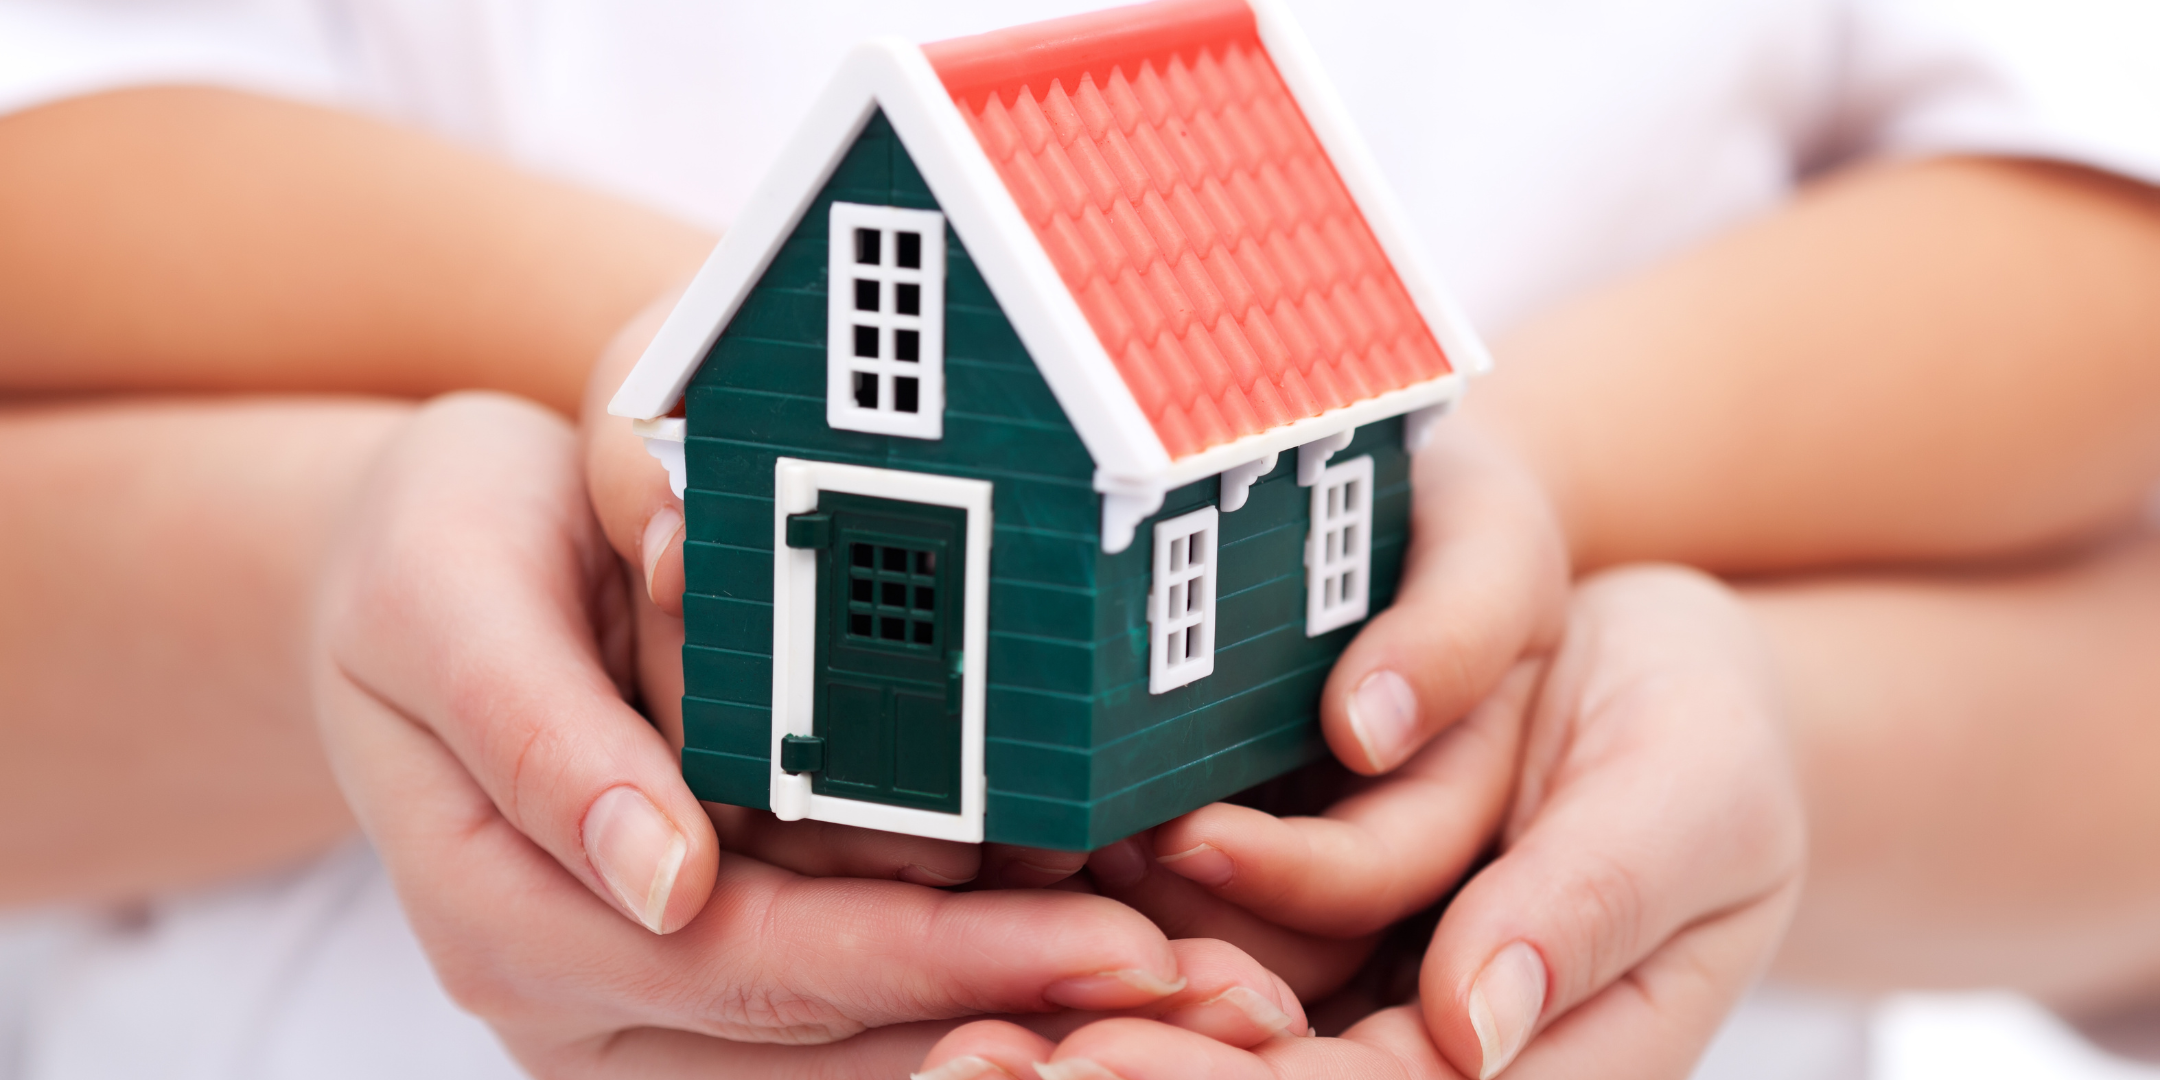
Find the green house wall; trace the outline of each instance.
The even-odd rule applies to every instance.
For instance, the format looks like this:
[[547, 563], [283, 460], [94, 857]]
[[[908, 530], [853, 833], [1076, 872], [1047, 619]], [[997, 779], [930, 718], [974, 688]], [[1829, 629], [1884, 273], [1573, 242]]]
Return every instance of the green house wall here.
[[[768, 806], [772, 637], [772, 501], [775, 458], [786, 456], [988, 479], [994, 490], [986, 708], [987, 839], [1072, 850], [1097, 847], [1276, 775], [1324, 753], [1315, 725], [1319, 687], [1356, 628], [1305, 638], [1303, 546], [1310, 491], [1294, 484], [1295, 453], [1253, 486], [1247, 506], [1220, 519], [1216, 669], [1211, 677], [1158, 696], [1147, 693], [1148, 636], [1145, 615], [1153, 522], [1217, 501], [1214, 478], [1175, 490], [1126, 551], [1106, 556], [1099, 542], [1100, 498], [1092, 489], [1093, 463], [957, 236], [947, 229], [945, 437], [935, 441], [834, 430], [825, 421], [826, 228], [832, 200], [935, 209], [937, 204], [883, 115], [874, 116], [716, 342], [687, 390], [688, 521], [683, 770], [699, 798], [757, 807]], [[1397, 420], [1368, 426], [1335, 461], [1371, 453], [1375, 460], [1373, 610], [1393, 596], [1408, 528], [1408, 465]]]

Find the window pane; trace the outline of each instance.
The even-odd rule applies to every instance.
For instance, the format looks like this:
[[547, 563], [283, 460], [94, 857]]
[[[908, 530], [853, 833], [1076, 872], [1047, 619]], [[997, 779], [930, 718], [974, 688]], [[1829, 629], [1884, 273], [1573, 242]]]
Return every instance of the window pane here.
[[895, 287], [895, 309], [897, 313], [907, 315], [920, 315], [921, 286], [911, 283], [897, 283]]
[[890, 547], [882, 549], [882, 569], [891, 572], [905, 572], [908, 562], [908, 550], [904, 548]]
[[869, 567], [873, 565], [873, 549], [871, 545], [862, 543], [851, 544], [851, 561], [855, 566]]
[[907, 607], [907, 588], [904, 584], [888, 582], [882, 585], [882, 598], [881, 602], [883, 606], [902, 608]]
[[860, 409], [875, 409], [879, 406], [878, 375], [870, 372], [857, 372], [853, 374], [855, 403]]
[[920, 233], [908, 231], [897, 232], [897, 244], [898, 254], [897, 265], [904, 268], [920, 269], [922, 260], [922, 239]]
[[859, 264], [878, 265], [881, 260], [880, 243], [882, 230], [859, 228], [855, 231], [856, 243], [856, 260]]
[[902, 376], [895, 379], [894, 394], [894, 407], [897, 412], [915, 414], [919, 409], [919, 386], [917, 378]]
[[858, 325], [853, 327], [853, 344], [855, 357], [874, 358], [878, 357], [878, 328], [874, 326], [864, 326]]
[[894, 331], [894, 358], [901, 361], [918, 362], [920, 358], [920, 335], [918, 331], [901, 329]]
[[863, 279], [855, 279], [854, 284], [854, 304], [856, 311], [879, 311], [880, 284], [877, 280]]

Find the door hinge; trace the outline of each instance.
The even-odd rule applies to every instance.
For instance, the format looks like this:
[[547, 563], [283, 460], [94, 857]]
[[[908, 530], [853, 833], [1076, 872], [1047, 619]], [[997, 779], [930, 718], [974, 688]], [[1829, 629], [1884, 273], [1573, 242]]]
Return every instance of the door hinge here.
[[832, 516], [828, 513], [813, 512], [791, 515], [787, 518], [786, 541], [788, 547], [800, 549], [825, 549], [830, 547], [832, 542]]
[[788, 734], [783, 736], [781, 747], [781, 769], [788, 774], [810, 773], [823, 771], [826, 741], [823, 737]]

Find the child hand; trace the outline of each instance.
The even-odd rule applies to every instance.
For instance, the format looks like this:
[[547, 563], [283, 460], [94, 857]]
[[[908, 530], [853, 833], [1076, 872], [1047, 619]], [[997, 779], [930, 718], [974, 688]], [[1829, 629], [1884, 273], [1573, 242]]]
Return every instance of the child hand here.
[[[1577, 594], [1560, 650], [1419, 756], [1403, 778], [1390, 777], [1319, 818], [1278, 822], [1239, 808], [1213, 807], [1160, 830], [1155, 851], [1175, 857], [1200, 837], [1220, 854], [1209, 887], [1136, 859], [1137, 877], [1106, 889], [1183, 933], [1219, 930], [1235, 942], [1267, 922], [1253, 954], [1282, 970], [1300, 929], [1324, 943], [1424, 894], [1438, 895], [1487, 836], [1479, 825], [1501, 820], [1498, 858], [1470, 879], [1446, 910], [1422, 965], [1419, 1003], [1371, 1016], [1339, 1040], [1277, 1040], [1247, 1052], [1129, 1020], [1087, 1026], [1057, 1045], [1005, 1025], [977, 1024], [955, 1031], [928, 1059], [937, 1068], [972, 1055], [1014, 1071], [1029, 1061], [1087, 1059], [1108, 1073], [1071, 1066], [1070, 1076], [1149, 1078], [1332, 1075], [1490, 1076], [1504, 1068], [1519, 1076], [1681, 1076], [1778, 941], [1799, 892], [1804, 830], [1795, 781], [1756, 632], [1739, 605], [1706, 577], [1654, 567], [1594, 577]], [[1520, 721], [1522, 757], [1514, 782], [1462, 793], [1445, 782], [1514, 757], [1506, 721]], [[1168, 862], [1174, 872], [1199, 856]]]
[[917, 1059], [953, 1017], [1058, 1010], [1132, 1010], [1247, 1045], [1304, 1022], [1294, 995], [1244, 955], [1218, 942], [1171, 942], [1138, 913], [1101, 897], [1063, 891], [947, 893], [894, 881], [807, 878], [718, 848], [712, 826], [681, 780], [667, 742], [625, 702], [627, 606], [619, 567], [586, 509], [571, 432], [541, 409], [474, 394], [426, 407], [384, 453], [366, 484], [319, 601], [316, 690], [325, 742], [347, 796], [380, 851], [418, 935], [453, 997], [491, 1022], [521, 1060], [545, 1076], [634, 1067], [640, 1074], [893, 1075]]

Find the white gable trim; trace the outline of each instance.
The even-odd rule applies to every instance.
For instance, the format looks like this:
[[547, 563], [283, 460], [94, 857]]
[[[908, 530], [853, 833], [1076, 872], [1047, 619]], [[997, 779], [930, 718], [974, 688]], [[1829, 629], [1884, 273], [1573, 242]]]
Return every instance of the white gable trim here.
[[1247, 0], [1255, 15], [1260, 39], [1411, 297], [1457, 372], [1479, 376], [1491, 370], [1492, 356], [1457, 303], [1440, 284], [1413, 238], [1406, 214], [1323, 69], [1316, 53], [1281, 0]]
[[690, 286], [608, 407], [611, 414], [638, 419], [662, 417], [676, 405], [697, 367], [877, 107], [882, 108], [1099, 469], [1115, 477], [1158, 477], [1171, 467], [1170, 457], [993, 166], [918, 47], [895, 39], [880, 39], [855, 48]]

